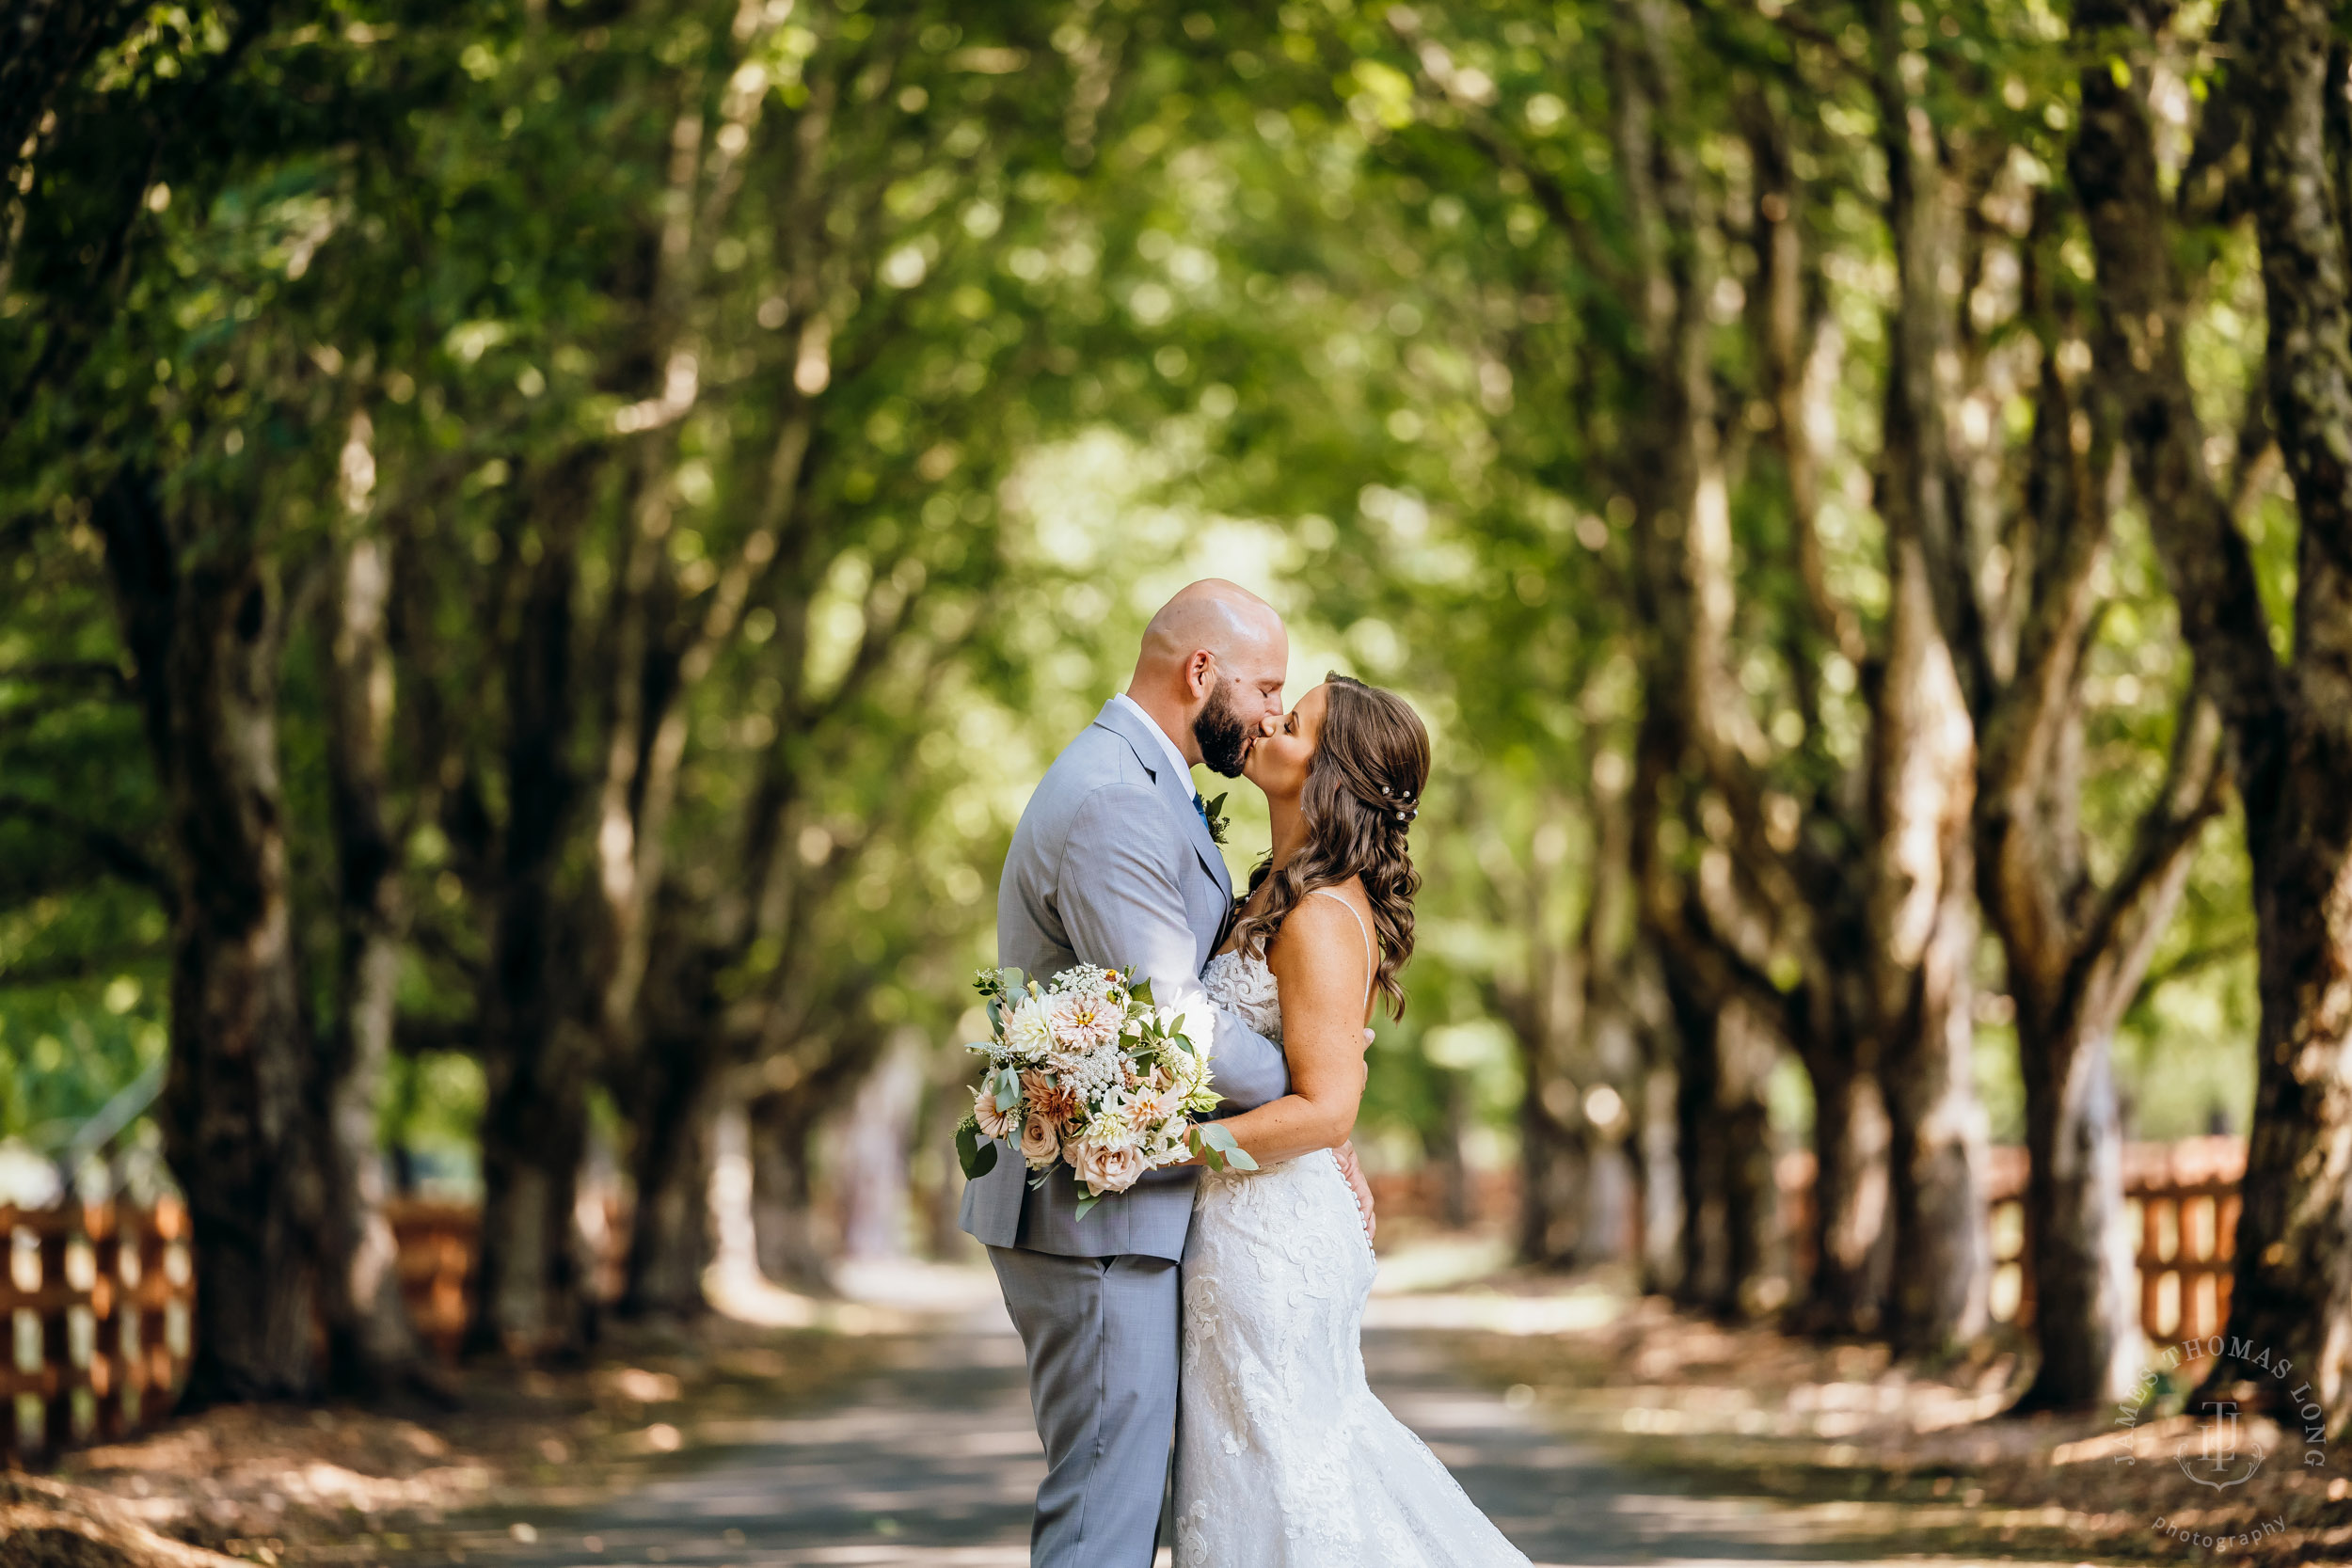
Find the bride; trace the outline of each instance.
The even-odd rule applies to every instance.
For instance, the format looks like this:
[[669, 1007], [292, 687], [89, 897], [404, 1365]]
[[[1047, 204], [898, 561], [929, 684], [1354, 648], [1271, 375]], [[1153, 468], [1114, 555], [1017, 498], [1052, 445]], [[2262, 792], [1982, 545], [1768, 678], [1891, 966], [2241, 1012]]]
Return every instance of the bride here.
[[1353, 1127], [1364, 1082], [1364, 1032], [1375, 990], [1397, 1014], [1405, 997], [1396, 976], [1412, 950], [1414, 873], [1406, 840], [1429, 768], [1428, 737], [1413, 710], [1397, 695], [1332, 674], [1252, 748], [1244, 775], [1266, 795], [1272, 817], [1272, 851], [1254, 875], [1228, 941], [1201, 975], [1209, 996], [1284, 1048], [1294, 1092], [1223, 1122], [1260, 1169], [1203, 1175], [1183, 1263], [1182, 1373], [1176, 1485], [1179, 1568], [1321, 1568], [1354, 1562], [1391, 1568], [1496, 1568], [1528, 1562], [1469, 1499], [1431, 1451], [1374, 1396], [1367, 1384], [1359, 1338], [1375, 1260], [1352, 1191], [1331, 1153]]

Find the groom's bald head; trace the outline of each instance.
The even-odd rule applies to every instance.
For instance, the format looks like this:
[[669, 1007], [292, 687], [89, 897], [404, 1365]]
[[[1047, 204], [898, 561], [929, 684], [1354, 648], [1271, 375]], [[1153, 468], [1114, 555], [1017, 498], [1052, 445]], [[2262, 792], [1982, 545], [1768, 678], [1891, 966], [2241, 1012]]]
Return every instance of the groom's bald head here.
[[1212, 578], [1189, 583], [1159, 610], [1146, 629], [1128, 693], [1175, 739], [1189, 758], [1198, 753], [1220, 772], [1237, 772], [1241, 740], [1256, 736], [1264, 719], [1279, 717], [1288, 660], [1287, 636], [1279, 614], [1263, 599], [1233, 582]]
[[1208, 650], [1226, 659], [1240, 658], [1249, 652], [1287, 655], [1286, 637], [1280, 618], [1268, 603], [1237, 584], [1210, 578], [1187, 585], [1160, 609], [1146, 628], [1137, 665], [1139, 672], [1149, 665], [1179, 665], [1197, 650]]

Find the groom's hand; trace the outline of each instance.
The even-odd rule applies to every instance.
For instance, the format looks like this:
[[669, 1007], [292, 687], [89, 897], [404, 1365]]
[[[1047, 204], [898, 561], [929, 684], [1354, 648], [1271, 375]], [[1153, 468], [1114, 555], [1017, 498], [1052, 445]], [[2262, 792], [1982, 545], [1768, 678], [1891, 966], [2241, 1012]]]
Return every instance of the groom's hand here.
[[1373, 1194], [1362, 1172], [1351, 1141], [1343, 1143], [1334, 1151], [1339, 1166], [1354, 1192], [1368, 1242], [1375, 1238], [1376, 1224]]

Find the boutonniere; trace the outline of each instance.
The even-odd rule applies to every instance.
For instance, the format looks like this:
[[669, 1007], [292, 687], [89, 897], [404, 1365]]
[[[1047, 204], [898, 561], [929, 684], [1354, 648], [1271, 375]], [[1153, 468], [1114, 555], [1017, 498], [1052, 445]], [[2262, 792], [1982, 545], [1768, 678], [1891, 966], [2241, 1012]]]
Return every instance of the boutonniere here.
[[1195, 803], [1215, 844], [1224, 846], [1228, 820], [1222, 809], [1228, 798], [1228, 794], [1221, 794], [1214, 800], [1207, 800], [1196, 793]]

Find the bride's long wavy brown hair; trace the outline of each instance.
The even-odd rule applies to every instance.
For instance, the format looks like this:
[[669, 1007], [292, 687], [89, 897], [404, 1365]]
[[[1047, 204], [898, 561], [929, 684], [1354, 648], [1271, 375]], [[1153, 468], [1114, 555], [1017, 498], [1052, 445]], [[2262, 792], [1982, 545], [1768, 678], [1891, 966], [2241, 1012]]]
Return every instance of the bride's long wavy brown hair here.
[[1411, 955], [1414, 940], [1413, 900], [1421, 881], [1409, 856], [1407, 836], [1430, 769], [1427, 732], [1413, 709], [1397, 694], [1334, 673], [1327, 676], [1327, 710], [1301, 793], [1307, 840], [1279, 870], [1263, 860], [1252, 873], [1243, 902], [1270, 881], [1263, 906], [1241, 919], [1235, 931], [1238, 949], [1262, 959], [1292, 910], [1313, 891], [1359, 878], [1370, 905], [1379, 957], [1375, 981], [1392, 1017], [1401, 1017], [1406, 996], [1396, 977]]

